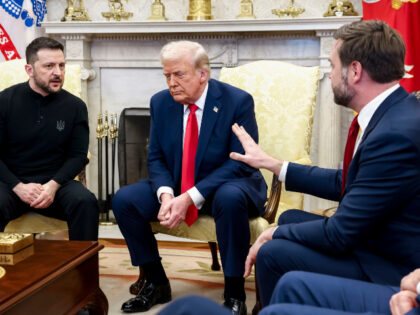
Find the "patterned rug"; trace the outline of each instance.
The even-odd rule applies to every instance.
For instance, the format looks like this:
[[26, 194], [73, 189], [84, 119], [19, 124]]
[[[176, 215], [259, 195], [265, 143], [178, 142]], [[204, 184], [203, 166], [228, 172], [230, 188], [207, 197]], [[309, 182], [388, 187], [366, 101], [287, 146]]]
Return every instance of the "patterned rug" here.
[[[170, 280], [173, 294], [173, 299], [190, 294], [199, 294], [210, 298], [219, 303], [223, 302], [222, 298], [224, 283], [222, 271], [211, 271], [211, 254], [209, 250], [205, 248], [197, 248], [194, 244], [182, 243], [181, 247], [178, 243], [173, 243], [177, 246], [164, 245], [160, 244], [159, 249], [167, 275]], [[124, 245], [106, 245], [99, 255], [99, 267], [101, 287], [108, 299], [110, 307], [109, 314], [121, 314], [120, 307], [122, 303], [133, 296], [128, 293], [129, 285], [137, 279], [138, 275], [138, 267], [132, 267], [127, 247]], [[246, 285], [248, 312], [250, 313], [255, 302], [255, 292], [254, 275], [252, 274], [246, 281]], [[143, 314], [155, 314], [164, 306], [160, 305]], [[204, 247], [201, 243], [199, 247]]]

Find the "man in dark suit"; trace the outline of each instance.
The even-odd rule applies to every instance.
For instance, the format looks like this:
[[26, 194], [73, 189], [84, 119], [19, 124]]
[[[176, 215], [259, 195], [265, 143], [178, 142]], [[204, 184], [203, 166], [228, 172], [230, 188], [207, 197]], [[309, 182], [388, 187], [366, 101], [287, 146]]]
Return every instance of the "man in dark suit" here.
[[[416, 269], [401, 280], [400, 287], [396, 287], [326, 275], [299, 271], [288, 272], [278, 282], [271, 298], [270, 305], [264, 308], [259, 315], [313, 315], [376, 314], [385, 314], [400, 315], [405, 314], [416, 315], [420, 314], [419, 300], [420, 278], [420, 269]], [[225, 309], [206, 298], [195, 296], [189, 296], [175, 301], [162, 310], [158, 315], [195, 315], [230, 314]]]
[[[329, 219], [302, 211], [290, 210], [280, 216], [279, 225], [263, 232], [251, 248], [247, 258], [245, 277], [249, 274], [252, 265], [256, 262], [256, 272], [263, 305], [267, 305], [278, 279], [285, 273], [292, 270], [302, 270], [339, 276], [390, 285], [397, 285], [402, 276], [420, 265], [420, 105], [417, 99], [397, 84], [404, 74], [405, 47], [402, 38], [385, 23], [380, 21], [364, 21], [345, 25], [336, 32], [336, 41], [330, 56], [332, 68], [330, 75], [335, 102], [360, 113], [352, 124], [355, 131], [347, 142], [343, 171], [307, 166], [284, 162], [271, 157], [261, 150], [247, 134], [244, 128], [234, 124], [233, 129], [244, 147], [246, 154], [231, 153], [232, 158], [258, 168], [265, 168], [273, 172], [285, 181], [286, 189], [310, 194], [323, 198], [339, 201], [337, 212]], [[360, 124], [360, 133], [357, 132], [356, 123]]]
[[217, 236], [225, 278], [225, 305], [238, 314], [246, 314], [243, 270], [250, 243], [249, 216], [257, 216], [261, 214], [266, 197], [266, 185], [259, 171], [243, 163], [231, 160], [229, 156], [230, 151], [244, 150], [231, 129], [233, 123], [245, 125], [254, 140], [259, 139], [252, 97], [244, 91], [210, 78], [209, 58], [201, 45], [193, 42], [182, 41], [166, 44], [161, 51], [162, 69], [169, 88], [154, 95], [150, 102], [151, 126], [148, 159], [149, 178], [119, 190], [113, 199], [113, 210], [120, 228], [127, 242], [133, 265], [140, 265], [145, 272], [146, 284], [137, 296], [123, 304], [122, 310], [126, 312], [145, 311], [155, 304], [169, 301], [171, 297], [170, 287], [158, 253], [157, 244], [149, 223], [157, 220], [166, 227], [176, 228], [184, 219], [188, 225], [192, 225], [198, 213], [210, 214], [215, 220]]

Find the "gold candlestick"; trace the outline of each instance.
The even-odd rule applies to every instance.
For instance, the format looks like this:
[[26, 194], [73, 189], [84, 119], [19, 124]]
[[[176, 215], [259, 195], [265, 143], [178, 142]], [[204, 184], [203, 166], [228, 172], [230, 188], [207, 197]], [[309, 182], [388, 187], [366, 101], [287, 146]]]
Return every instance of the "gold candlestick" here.
[[165, 16], [165, 8], [163, 4], [160, 0], [155, 0], [152, 5], [151, 8], [151, 16], [146, 20], [151, 21], [164, 21], [168, 19]]
[[253, 4], [251, 0], [242, 0], [240, 4], [240, 12], [238, 16], [235, 18], [240, 19], [254, 19], [256, 18], [253, 12]]
[[353, 4], [349, 1], [333, 0], [329, 5], [327, 12], [325, 12], [323, 16], [325, 17], [332, 16], [357, 16], [358, 14], [354, 9]]
[[214, 18], [213, 17], [211, 13], [211, 0], [190, 0], [189, 3], [189, 15], [187, 16], [187, 20], [211, 20]]
[[90, 19], [86, 11], [83, 6], [83, 0], [79, 0], [79, 6], [77, 7], [75, 6], [76, 0], [67, 0], [67, 7], [65, 10], [64, 15], [61, 21], [65, 22], [66, 21], [90, 21]]

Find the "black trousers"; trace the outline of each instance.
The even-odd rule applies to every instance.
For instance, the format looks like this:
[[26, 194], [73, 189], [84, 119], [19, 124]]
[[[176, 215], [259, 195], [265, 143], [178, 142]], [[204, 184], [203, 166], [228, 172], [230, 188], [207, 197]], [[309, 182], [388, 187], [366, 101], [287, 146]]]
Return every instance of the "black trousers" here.
[[8, 186], [0, 182], [0, 230], [3, 230], [10, 220], [17, 218], [27, 212], [32, 211], [47, 216], [67, 221], [69, 232], [69, 240], [98, 240], [98, 230], [99, 210], [97, 200], [94, 194], [92, 193], [78, 181], [72, 180], [61, 186], [56, 193], [54, 201], [48, 208], [42, 209], [38, 209], [32, 208], [21, 200]]

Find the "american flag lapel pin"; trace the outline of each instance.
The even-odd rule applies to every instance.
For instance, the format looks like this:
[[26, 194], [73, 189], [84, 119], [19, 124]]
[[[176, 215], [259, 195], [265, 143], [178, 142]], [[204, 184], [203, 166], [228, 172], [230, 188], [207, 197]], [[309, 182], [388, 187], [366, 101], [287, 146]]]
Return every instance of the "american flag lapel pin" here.
[[218, 108], [219, 107], [215, 106], [213, 107], [213, 111], [217, 113], [218, 112]]

